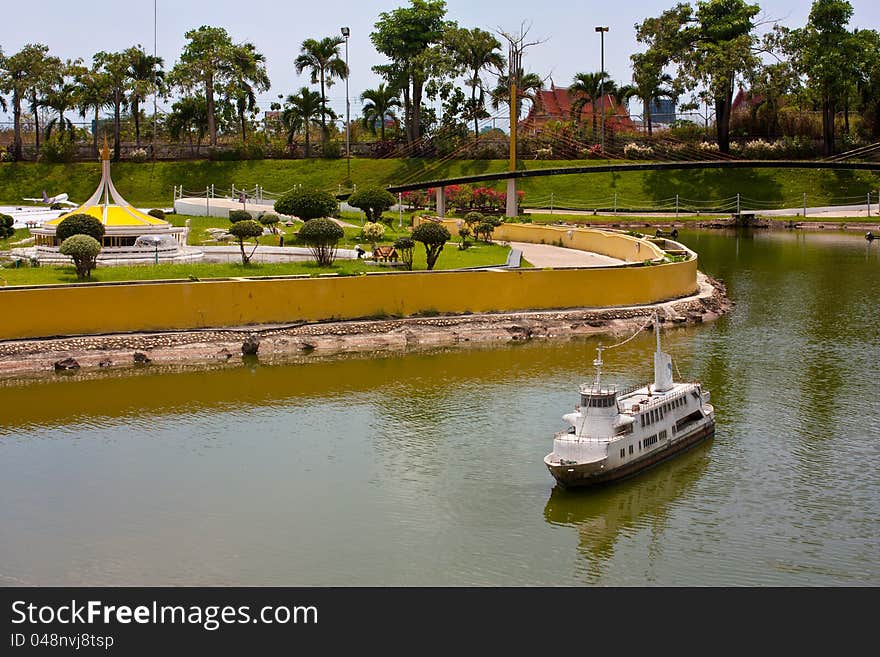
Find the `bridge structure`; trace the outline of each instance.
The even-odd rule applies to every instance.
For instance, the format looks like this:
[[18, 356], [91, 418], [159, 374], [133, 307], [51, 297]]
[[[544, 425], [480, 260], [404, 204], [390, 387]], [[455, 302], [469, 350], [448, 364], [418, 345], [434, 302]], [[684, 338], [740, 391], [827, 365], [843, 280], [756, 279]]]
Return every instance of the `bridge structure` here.
[[434, 189], [437, 215], [441, 218], [445, 216], [445, 188], [452, 185], [493, 182], [503, 180], [508, 181], [507, 190], [506, 217], [516, 216], [516, 180], [535, 177], [569, 175], [584, 175], [613, 172], [617, 173], [639, 171], [719, 169], [763, 169], [772, 168], [795, 169], [819, 169], [843, 171], [869, 171], [880, 172], [880, 162], [862, 161], [843, 161], [838, 160], [721, 160], [629, 163], [524, 169], [460, 176], [443, 179], [428, 180], [388, 186], [388, 192], [396, 193], [426, 189]]

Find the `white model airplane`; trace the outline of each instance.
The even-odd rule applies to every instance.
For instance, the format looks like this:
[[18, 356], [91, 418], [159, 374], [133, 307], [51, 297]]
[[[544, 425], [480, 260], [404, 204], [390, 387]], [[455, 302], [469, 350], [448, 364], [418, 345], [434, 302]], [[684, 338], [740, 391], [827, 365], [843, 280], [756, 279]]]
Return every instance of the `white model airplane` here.
[[44, 189], [42, 193], [42, 198], [23, 198], [23, 200], [50, 205], [56, 204], [56, 203], [72, 207], [76, 207], [79, 205], [68, 200], [69, 196], [65, 192], [52, 197], [48, 196]]

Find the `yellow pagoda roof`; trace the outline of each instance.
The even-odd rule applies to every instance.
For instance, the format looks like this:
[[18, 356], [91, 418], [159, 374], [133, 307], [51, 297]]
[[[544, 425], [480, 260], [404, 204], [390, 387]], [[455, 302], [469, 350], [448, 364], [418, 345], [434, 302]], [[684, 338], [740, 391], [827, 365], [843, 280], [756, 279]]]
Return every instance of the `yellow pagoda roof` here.
[[67, 217], [76, 214], [85, 214], [95, 217], [106, 226], [117, 227], [162, 226], [170, 226], [169, 222], [157, 218], [137, 210], [121, 196], [114, 186], [110, 173], [110, 155], [105, 134], [104, 145], [101, 153], [102, 161], [102, 176], [97, 188], [90, 198], [77, 208], [54, 219], [44, 223], [44, 225], [56, 226]]

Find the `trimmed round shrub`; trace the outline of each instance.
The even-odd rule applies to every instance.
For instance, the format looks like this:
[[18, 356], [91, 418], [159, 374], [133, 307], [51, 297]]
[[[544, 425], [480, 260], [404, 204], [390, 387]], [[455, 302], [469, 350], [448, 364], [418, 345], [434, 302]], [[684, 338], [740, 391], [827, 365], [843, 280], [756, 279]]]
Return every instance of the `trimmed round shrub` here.
[[242, 210], [231, 210], [229, 213], [229, 218], [230, 222], [234, 224], [240, 222], [253, 220], [253, 216], [249, 212]]
[[362, 233], [364, 240], [375, 243], [382, 239], [385, 232], [385, 228], [383, 225], [373, 222], [368, 222], [363, 226]]
[[471, 229], [475, 226], [481, 223], [484, 219], [484, 215], [479, 212], [473, 211], [466, 214], [465, 213], [464, 220]]
[[100, 243], [105, 233], [105, 228], [102, 222], [96, 218], [90, 215], [81, 213], [71, 215], [61, 221], [56, 228], [56, 238], [61, 242], [75, 235], [88, 235]]
[[427, 269], [432, 270], [435, 263], [446, 242], [452, 237], [449, 232], [441, 223], [431, 222], [425, 222], [416, 227], [413, 231], [412, 238], [414, 241], [421, 242], [425, 246], [426, 254]]
[[413, 258], [413, 254], [415, 243], [411, 237], [403, 236], [394, 241], [394, 247], [402, 261], [408, 270], [412, 270]]
[[477, 225], [474, 232], [476, 236], [484, 241], [489, 242], [493, 233], [495, 226], [491, 221], [484, 221]]
[[347, 202], [350, 206], [358, 208], [365, 212], [367, 222], [375, 222], [380, 221], [384, 212], [388, 210], [395, 204], [397, 200], [394, 195], [384, 189], [377, 187], [373, 187], [357, 191], [350, 196]]
[[0, 213], [0, 239], [10, 238], [15, 232], [13, 227], [14, 223], [14, 219], [12, 216]]
[[277, 214], [271, 213], [265, 213], [259, 217], [259, 221], [262, 225], [270, 227], [274, 225], [279, 223], [280, 220]]
[[65, 239], [60, 246], [60, 253], [71, 257], [74, 261], [78, 278], [83, 279], [89, 276], [92, 269], [96, 268], [96, 257], [100, 252], [102, 247], [100, 242], [91, 236], [83, 234], [76, 234]]
[[[235, 237], [240, 247], [243, 265], [247, 265], [259, 244], [259, 238], [263, 233], [263, 226], [259, 223], [251, 219], [243, 219], [245, 220], [235, 221], [228, 231]], [[254, 247], [250, 254], [247, 254], [244, 245], [245, 239], [254, 239], [255, 243]]]
[[152, 208], [154, 209], [149, 210], [148, 215], [156, 218], [162, 220], [166, 220], [166, 215], [163, 210], [156, 208]]
[[314, 218], [303, 225], [298, 234], [299, 239], [308, 245], [319, 266], [326, 267], [331, 266], [336, 257], [337, 245], [344, 235], [343, 229], [335, 222], [329, 219], [321, 218]]
[[332, 194], [324, 191], [313, 189], [297, 189], [283, 195], [274, 203], [274, 208], [277, 213], [298, 217], [304, 221], [331, 216], [334, 212], [338, 211], [338, 202]]

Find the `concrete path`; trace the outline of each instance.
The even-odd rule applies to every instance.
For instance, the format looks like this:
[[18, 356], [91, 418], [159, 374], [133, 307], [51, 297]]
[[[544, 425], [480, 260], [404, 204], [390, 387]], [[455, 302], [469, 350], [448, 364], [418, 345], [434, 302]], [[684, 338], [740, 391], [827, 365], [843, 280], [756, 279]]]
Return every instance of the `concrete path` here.
[[625, 261], [599, 254], [543, 244], [537, 244], [514, 242], [509, 242], [510, 247], [521, 250], [524, 258], [537, 268], [552, 267], [598, 267], [624, 264]]
[[[260, 245], [253, 257], [253, 262], [290, 262], [311, 261], [315, 259], [309, 249], [300, 247], [288, 247], [266, 246]], [[221, 263], [241, 261], [241, 254], [239, 246], [213, 246], [191, 247], [203, 251], [204, 255], [202, 262], [217, 262]], [[337, 249], [337, 259], [357, 259], [356, 251], [349, 249]], [[254, 246], [246, 247], [246, 252], [249, 253]]]

